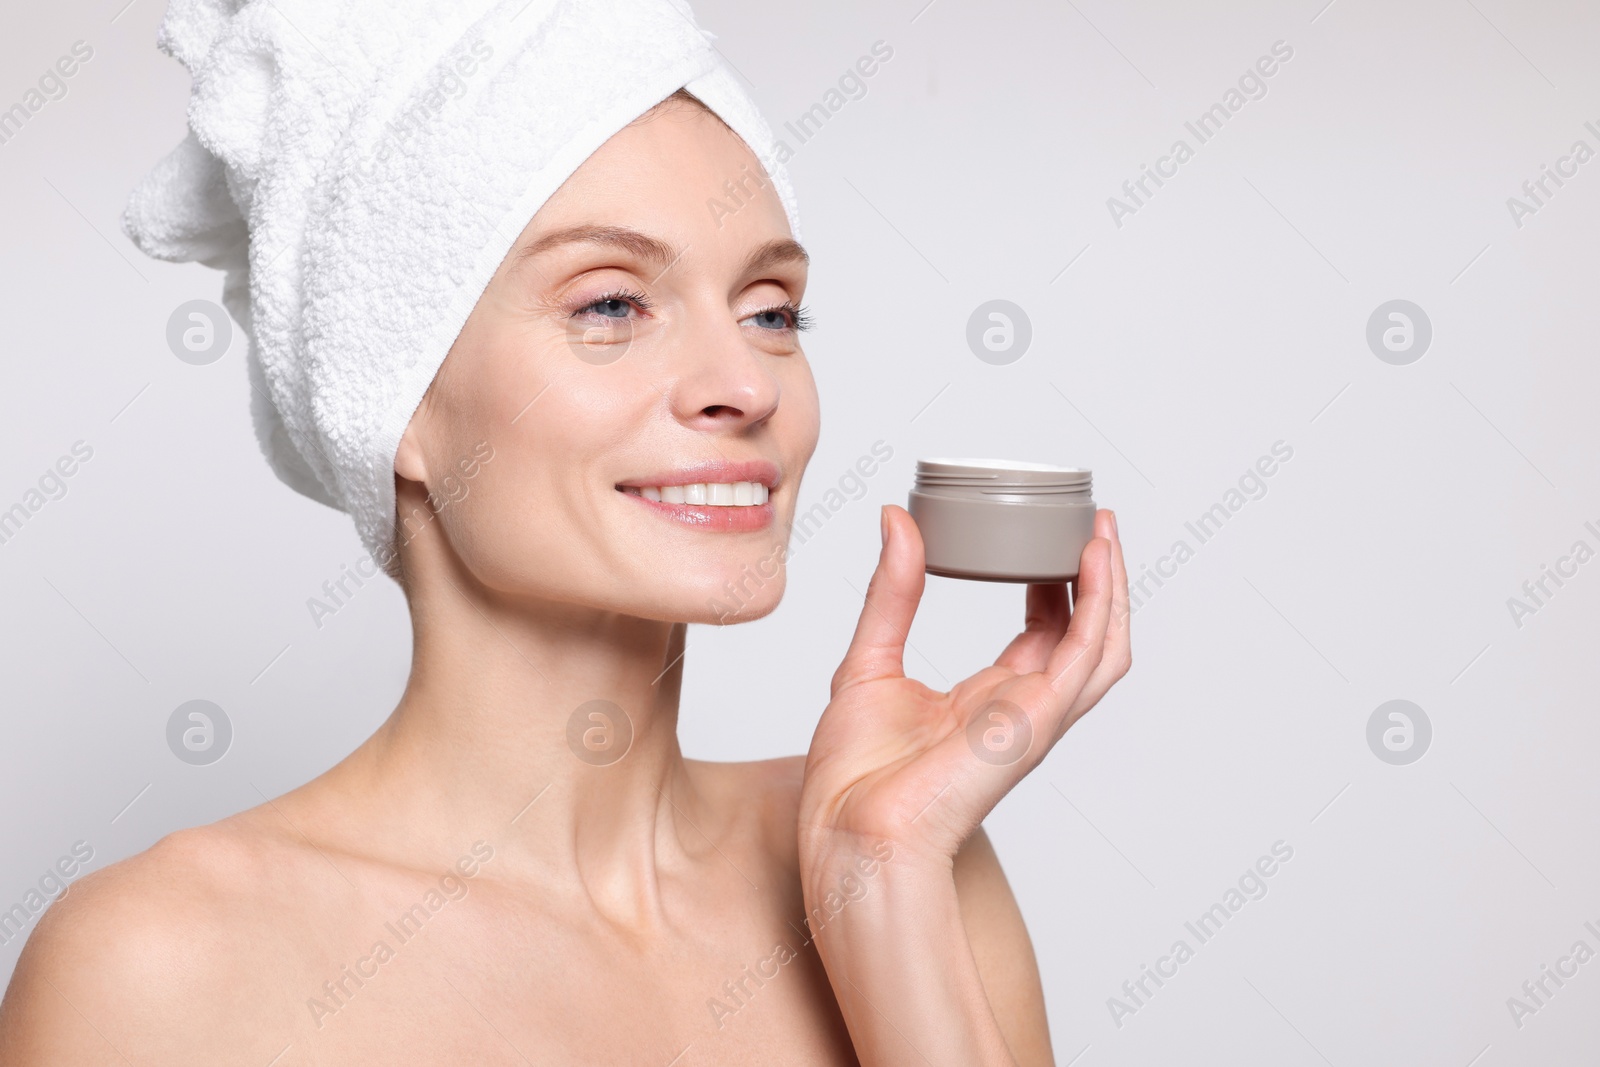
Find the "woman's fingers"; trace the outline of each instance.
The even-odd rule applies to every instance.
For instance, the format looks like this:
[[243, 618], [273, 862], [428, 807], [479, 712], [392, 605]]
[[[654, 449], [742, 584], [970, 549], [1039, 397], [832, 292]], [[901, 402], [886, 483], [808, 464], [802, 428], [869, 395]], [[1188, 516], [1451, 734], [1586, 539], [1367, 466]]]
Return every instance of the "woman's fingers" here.
[[868, 587], [864, 603], [852, 641], [832, 681], [832, 694], [861, 682], [884, 677], [897, 677], [903, 674], [904, 645], [926, 582], [924, 546], [917, 525], [906, 510], [893, 504], [883, 506], [884, 543], [879, 562]]
[[[1025, 629], [1013, 639], [995, 663], [1021, 674], [1046, 671], [1051, 656], [1065, 635], [1074, 609], [1068, 606], [1066, 583], [1049, 585], [1032, 585], [1028, 590]], [[1096, 511], [1093, 529], [1093, 537], [1106, 539], [1111, 544], [1111, 613], [1107, 635], [1108, 653], [1112, 658], [1127, 658], [1129, 601], [1126, 575], [1114, 513], [1106, 508]], [[1073, 581], [1075, 599], [1083, 595], [1082, 578]]]
[[1112, 612], [1113, 575], [1112, 571], [1113, 543], [1109, 540], [1098, 536], [1090, 540], [1082, 555], [1072, 616], [1064, 636], [1051, 653], [1044, 671], [1054, 697], [1053, 714], [1059, 719], [1053, 737], [1070, 724], [1069, 713], [1082, 713], [1077, 707], [1078, 699], [1103, 658]]
[[1069, 723], [1092, 707], [1131, 666], [1131, 615], [1126, 570], [1114, 516], [1111, 512], [1102, 512], [1104, 533], [1100, 534], [1103, 526], [1097, 520], [1096, 533], [1108, 538], [1111, 548], [1110, 558], [1111, 582], [1110, 613], [1103, 650], [1099, 661], [1068, 714]]
[[1021, 675], [1044, 670], [1050, 654], [1065, 632], [1069, 621], [1069, 612], [1065, 583], [1028, 585], [1026, 597], [1025, 624], [1023, 631], [1017, 634], [995, 661], [996, 665], [1007, 668]]

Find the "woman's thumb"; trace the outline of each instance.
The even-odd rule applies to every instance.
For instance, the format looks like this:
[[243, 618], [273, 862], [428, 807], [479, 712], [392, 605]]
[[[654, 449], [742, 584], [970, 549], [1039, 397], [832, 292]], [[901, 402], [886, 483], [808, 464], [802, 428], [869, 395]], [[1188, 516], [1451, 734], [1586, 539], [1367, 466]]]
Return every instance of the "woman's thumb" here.
[[901, 506], [884, 505], [881, 516], [883, 545], [877, 567], [866, 590], [865, 599], [851, 644], [833, 680], [832, 690], [835, 694], [852, 685], [877, 678], [902, 676], [905, 642], [925, 586], [924, 545], [914, 519]]

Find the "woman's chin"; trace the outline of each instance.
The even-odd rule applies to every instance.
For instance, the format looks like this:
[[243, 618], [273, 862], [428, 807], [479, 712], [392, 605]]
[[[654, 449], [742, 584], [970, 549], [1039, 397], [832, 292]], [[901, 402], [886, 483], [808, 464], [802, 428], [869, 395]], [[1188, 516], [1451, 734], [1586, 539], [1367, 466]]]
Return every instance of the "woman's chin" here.
[[709, 581], [674, 591], [673, 595], [659, 598], [648, 613], [653, 617], [688, 623], [720, 625], [751, 621], [764, 617], [774, 611], [781, 600], [785, 582], [783, 572], [779, 571], [774, 577], [762, 579], [751, 573], [735, 579], [718, 582]]

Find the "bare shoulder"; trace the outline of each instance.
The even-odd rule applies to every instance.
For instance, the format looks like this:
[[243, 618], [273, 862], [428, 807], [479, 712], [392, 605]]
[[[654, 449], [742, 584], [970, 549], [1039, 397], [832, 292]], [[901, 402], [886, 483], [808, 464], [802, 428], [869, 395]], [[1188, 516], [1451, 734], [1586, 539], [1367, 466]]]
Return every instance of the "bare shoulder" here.
[[775, 816], [791, 818], [797, 816], [800, 790], [803, 783], [806, 757], [802, 754], [761, 760], [734, 762], [685, 761], [695, 767], [697, 782], [713, 799], [720, 801], [737, 801], [742, 808], [754, 800]]
[[746, 797], [760, 797], [768, 834], [773, 834], [788, 847], [796, 842], [800, 792], [803, 785], [806, 757], [799, 755], [756, 761], [740, 764], [743, 789]]
[[1019, 908], [996, 853], [981, 825], [958, 853], [954, 863], [954, 876], [962, 919], [993, 1013], [1018, 1063], [1031, 1066], [1053, 1064], [1042, 986], [1032, 944]]
[[797, 825], [800, 791], [803, 783], [806, 756], [800, 755], [753, 761], [715, 763], [699, 761], [688, 761], [695, 767], [699, 784], [718, 809], [727, 815], [726, 825], [731, 832], [748, 836], [754, 842], [758, 842], [786, 867], [798, 870], [797, 847]]
[[271, 903], [288, 871], [286, 842], [258, 814], [246, 812], [217, 823], [171, 833], [143, 852], [83, 877], [47, 910], [25, 946], [0, 1009], [0, 1066], [99, 1061], [109, 1056], [171, 1047], [185, 1031], [184, 1047], [193, 1048], [194, 1033], [210, 1024], [213, 1010], [237, 1011], [226, 991], [240, 987], [240, 974], [263, 965], [264, 928], [279, 911]]
[[[121, 967], [124, 979], [141, 980], [157, 978], [161, 970], [199, 962], [226, 931], [230, 913], [250, 909], [249, 899], [259, 891], [267, 864], [259, 834], [233, 820], [176, 831], [143, 852], [83, 877], [45, 913], [19, 961], [45, 968], [43, 977], [69, 963], [94, 961], [96, 972]], [[159, 954], [143, 951], [157, 942], [163, 947]]]
[[804, 779], [806, 756], [802, 754], [751, 762], [743, 765], [758, 781], [763, 782], [770, 796], [789, 805], [797, 813], [799, 795]]

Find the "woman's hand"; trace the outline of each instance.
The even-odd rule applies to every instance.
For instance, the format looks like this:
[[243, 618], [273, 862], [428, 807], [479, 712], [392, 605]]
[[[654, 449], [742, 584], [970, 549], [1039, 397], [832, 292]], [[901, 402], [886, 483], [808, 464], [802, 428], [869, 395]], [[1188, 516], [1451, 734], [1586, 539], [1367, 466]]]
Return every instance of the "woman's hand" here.
[[1113, 514], [1105, 509], [1095, 515], [1095, 534], [1082, 553], [1073, 609], [1068, 608], [1065, 584], [1030, 585], [1024, 627], [991, 665], [942, 693], [904, 676], [905, 641], [925, 585], [924, 546], [915, 522], [906, 510], [890, 504], [883, 512], [884, 546], [851, 644], [832, 681], [831, 701], [821, 717], [810, 748], [800, 800], [801, 866], [835, 852], [862, 853], [889, 841], [898, 860], [935, 867], [946, 866], [996, 803], [1041, 761], [1058, 739], [1126, 673], [1131, 663], [1127, 578]]
[[[943, 694], [903, 675], [903, 650], [925, 583], [923, 542], [915, 523], [903, 508], [884, 508], [884, 545], [852, 642], [832, 681], [831, 701], [821, 717], [807, 758], [799, 810], [800, 876], [809, 925], [863, 1067], [1010, 1067], [1052, 1063], [1038, 980], [1020, 918], [1003, 942], [994, 941], [995, 916], [1016, 910], [997, 868], [988, 874], [990, 899], [967, 898], [957, 890], [957, 854], [998, 800], [1040, 762], [1063, 733], [1125, 674], [1131, 663], [1126, 575], [1112, 512], [1097, 512], [1094, 537], [1083, 551], [1070, 612], [1064, 584], [1029, 586], [1024, 630], [986, 667]], [[964, 856], [970, 898], [973, 863], [994, 862]], [[972, 913], [985, 917], [970, 930]]]

